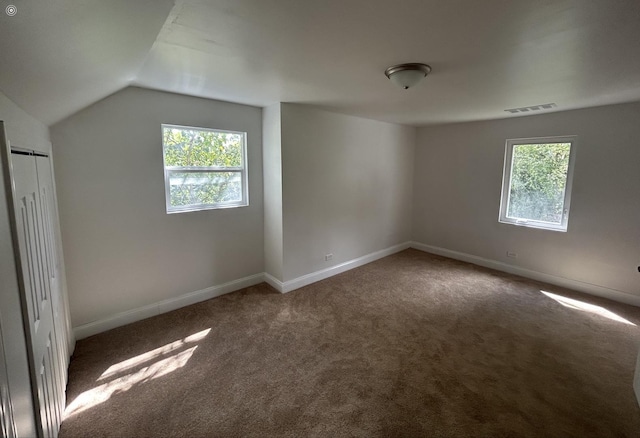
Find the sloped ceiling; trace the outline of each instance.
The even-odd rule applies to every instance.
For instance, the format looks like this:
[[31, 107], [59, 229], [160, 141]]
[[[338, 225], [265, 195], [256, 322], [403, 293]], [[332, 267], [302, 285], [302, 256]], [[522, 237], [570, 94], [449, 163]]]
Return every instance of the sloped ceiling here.
[[[512, 117], [505, 109], [555, 102], [560, 110], [640, 100], [640, 1], [634, 0], [399, 0], [393, 2], [376, 0], [261, 0], [107, 1], [20, 1], [17, 15], [0, 17], [0, 89], [30, 113], [50, 124], [125, 86], [131, 85], [261, 106], [280, 101], [307, 103], [346, 113], [386, 121], [418, 125], [447, 122]], [[402, 62], [427, 62], [434, 70], [419, 86], [405, 91], [394, 87], [383, 74], [385, 67]]]
[[[46, 124], [51, 124], [130, 84], [136, 77], [173, 6], [172, 0], [12, 0], [0, 2], [0, 90], [29, 113]], [[11, 3], [18, 9], [14, 16], [7, 15], [6, 8]]]

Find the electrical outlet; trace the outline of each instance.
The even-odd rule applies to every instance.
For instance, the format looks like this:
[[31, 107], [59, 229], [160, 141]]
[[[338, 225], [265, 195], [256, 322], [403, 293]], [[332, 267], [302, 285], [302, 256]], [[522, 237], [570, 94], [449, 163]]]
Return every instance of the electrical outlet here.
[[508, 256], [506, 257], [513, 258], [517, 258], [517, 253], [511, 251], [507, 251], [506, 255]]
[[331, 253], [325, 255], [325, 261], [329, 261], [333, 259], [333, 254]]

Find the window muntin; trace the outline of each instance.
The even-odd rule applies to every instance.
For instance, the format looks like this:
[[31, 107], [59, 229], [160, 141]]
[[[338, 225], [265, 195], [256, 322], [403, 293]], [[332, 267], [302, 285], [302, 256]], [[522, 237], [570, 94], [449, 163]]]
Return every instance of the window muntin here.
[[576, 136], [555, 137], [506, 140], [502, 193], [499, 218], [500, 222], [530, 227], [561, 231], [567, 231], [571, 191], [572, 177], [576, 143]]
[[162, 124], [162, 130], [166, 207], [167, 213], [172, 213], [244, 206], [248, 205], [246, 149], [246, 133], [240, 132]]

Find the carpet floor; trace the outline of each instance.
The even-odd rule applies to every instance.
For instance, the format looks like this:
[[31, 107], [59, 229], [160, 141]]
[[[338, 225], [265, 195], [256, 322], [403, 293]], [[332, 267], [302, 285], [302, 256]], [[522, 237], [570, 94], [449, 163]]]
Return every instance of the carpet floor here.
[[410, 249], [284, 295], [262, 284], [78, 341], [70, 366], [67, 413], [59, 437], [584, 437], [640, 437], [640, 409], [633, 393], [632, 382], [639, 342], [640, 309]]

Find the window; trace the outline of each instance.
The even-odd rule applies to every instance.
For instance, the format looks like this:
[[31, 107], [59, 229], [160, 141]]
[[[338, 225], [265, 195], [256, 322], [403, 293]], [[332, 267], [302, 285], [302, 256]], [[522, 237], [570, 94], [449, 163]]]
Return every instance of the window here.
[[171, 213], [244, 206], [248, 206], [246, 150], [246, 133], [170, 125], [162, 124], [166, 206], [167, 213]]
[[558, 231], [567, 231], [572, 177], [576, 143], [576, 136], [507, 140], [505, 154], [502, 192], [499, 222]]

